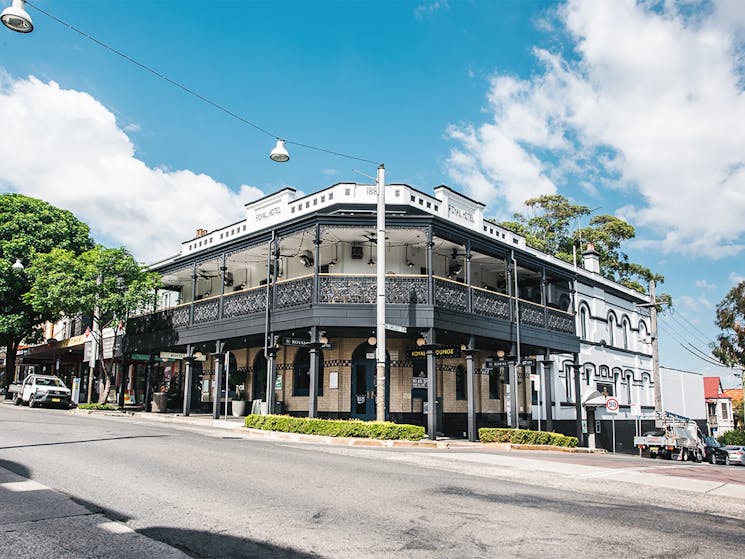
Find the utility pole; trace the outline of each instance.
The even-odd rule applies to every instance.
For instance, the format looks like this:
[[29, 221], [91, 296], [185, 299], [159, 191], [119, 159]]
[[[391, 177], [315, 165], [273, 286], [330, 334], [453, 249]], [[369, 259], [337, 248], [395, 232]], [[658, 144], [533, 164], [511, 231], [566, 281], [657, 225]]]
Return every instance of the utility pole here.
[[655, 423], [656, 427], [661, 427], [663, 410], [662, 391], [659, 361], [658, 334], [657, 315], [657, 303], [655, 290], [656, 285], [654, 280], [650, 280], [649, 285], [650, 307], [650, 323], [652, 350], [652, 371], [654, 382]]

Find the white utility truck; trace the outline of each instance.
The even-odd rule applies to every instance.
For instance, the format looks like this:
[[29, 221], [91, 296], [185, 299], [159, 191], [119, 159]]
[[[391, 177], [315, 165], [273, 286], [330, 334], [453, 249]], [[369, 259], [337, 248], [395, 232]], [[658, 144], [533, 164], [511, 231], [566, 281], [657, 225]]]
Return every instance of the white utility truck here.
[[707, 455], [704, 437], [695, 421], [669, 412], [659, 415], [662, 426], [652, 431], [647, 432], [640, 436], [634, 437], [634, 444], [639, 450], [642, 457], [673, 459], [677, 460], [701, 462]]
[[69, 408], [71, 399], [71, 392], [60, 378], [48, 375], [30, 374], [19, 384], [12, 388], [14, 395], [14, 403], [18, 405], [25, 403], [30, 407], [43, 406], [53, 406]]

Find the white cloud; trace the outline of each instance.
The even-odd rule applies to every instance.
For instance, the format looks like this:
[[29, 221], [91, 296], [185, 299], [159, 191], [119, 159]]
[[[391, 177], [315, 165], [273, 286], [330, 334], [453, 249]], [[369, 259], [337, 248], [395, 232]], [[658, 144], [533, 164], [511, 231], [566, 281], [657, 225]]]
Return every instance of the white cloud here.
[[561, 191], [568, 184], [576, 184], [589, 193], [620, 190], [633, 200], [618, 215], [658, 233], [654, 246], [662, 250], [716, 258], [737, 254], [745, 248], [745, 122], [745, 56], [745, 18], [739, 2], [644, 3], [631, 0], [570, 1], [557, 12], [558, 22], [572, 49], [563, 53], [534, 49], [541, 70], [526, 80], [500, 74], [491, 80], [487, 107], [493, 117], [488, 123], [451, 126], [448, 133], [455, 142], [448, 164], [448, 172], [468, 193], [486, 202], [501, 201], [514, 211], [527, 197]]
[[732, 285], [737, 285], [742, 282], [745, 281], [745, 276], [735, 272], [731, 272], [729, 275], [729, 280], [731, 281]]
[[708, 281], [704, 279], [705, 280], [696, 280], [695, 283], [695, 287], [702, 289], [711, 290], [716, 289], [718, 285], [708, 282]]
[[182, 241], [192, 238], [197, 227], [212, 229], [243, 218], [243, 204], [264, 195], [258, 188], [242, 184], [237, 192], [205, 175], [186, 170], [171, 171], [149, 167], [135, 156], [133, 145], [110, 111], [91, 96], [83, 92], [62, 89], [56, 82], [45, 83], [35, 78], [13, 80], [6, 74], [0, 74], [0, 119], [4, 131], [0, 136], [0, 183], [5, 191], [17, 192], [42, 199], [70, 211], [90, 226], [97, 241], [110, 246], [124, 245], [141, 261], [152, 261], [176, 254]]
[[414, 14], [416, 19], [419, 20], [423, 19], [426, 17], [430, 16], [436, 12], [441, 9], [449, 9], [449, 6], [446, 0], [433, 0], [435, 1], [424, 2], [415, 7]]

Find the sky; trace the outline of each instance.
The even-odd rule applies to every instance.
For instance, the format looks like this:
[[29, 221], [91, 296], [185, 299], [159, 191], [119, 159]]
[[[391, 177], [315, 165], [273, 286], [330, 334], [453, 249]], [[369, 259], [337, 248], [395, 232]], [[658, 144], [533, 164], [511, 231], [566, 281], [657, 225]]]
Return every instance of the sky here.
[[[728, 369], [715, 367], [696, 356], [716, 338], [715, 307], [732, 287], [745, 279], [745, 9], [743, 1], [515, 0], [242, 1], [238, 0], [33, 0], [26, 7], [34, 22], [34, 32], [23, 36], [0, 27], [0, 191], [32, 195], [69, 210], [90, 225], [95, 239], [108, 246], [125, 246], [143, 263], [172, 256], [201, 227], [212, 229], [243, 218], [247, 202], [287, 186], [309, 193], [341, 181], [368, 182], [378, 163], [385, 163], [387, 182], [405, 183], [428, 193], [442, 183], [486, 204], [486, 215], [501, 221], [524, 209], [523, 200], [543, 194], [561, 194], [574, 202], [625, 219], [636, 228], [636, 238], [621, 247], [631, 259], [666, 277], [656, 291], [671, 294], [675, 306], [659, 318], [661, 365], [721, 377], [725, 388], [740, 385]], [[287, 139], [291, 160], [277, 165], [267, 157], [277, 138]]]

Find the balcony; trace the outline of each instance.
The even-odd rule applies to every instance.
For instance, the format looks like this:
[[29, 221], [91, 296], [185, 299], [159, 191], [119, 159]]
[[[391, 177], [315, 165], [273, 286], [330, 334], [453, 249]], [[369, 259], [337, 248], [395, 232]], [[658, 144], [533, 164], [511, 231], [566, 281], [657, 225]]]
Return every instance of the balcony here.
[[[434, 306], [441, 309], [508, 321], [515, 315], [517, 307], [523, 325], [571, 335], [575, 334], [575, 321], [572, 313], [515, 298], [492, 290], [468, 286], [459, 282], [436, 276], [432, 278], [432, 302], [430, 298], [429, 280], [426, 275], [391, 275], [385, 277], [386, 305], [409, 305]], [[195, 325], [203, 326], [223, 321], [253, 316], [266, 312], [267, 300], [273, 312], [285, 310], [313, 304], [314, 278], [313, 274], [278, 282], [269, 288], [265, 285], [206, 298], [133, 318], [129, 322], [129, 332], [138, 334], [167, 329], [179, 330]], [[317, 305], [376, 305], [376, 275], [319, 274], [317, 285]]]

